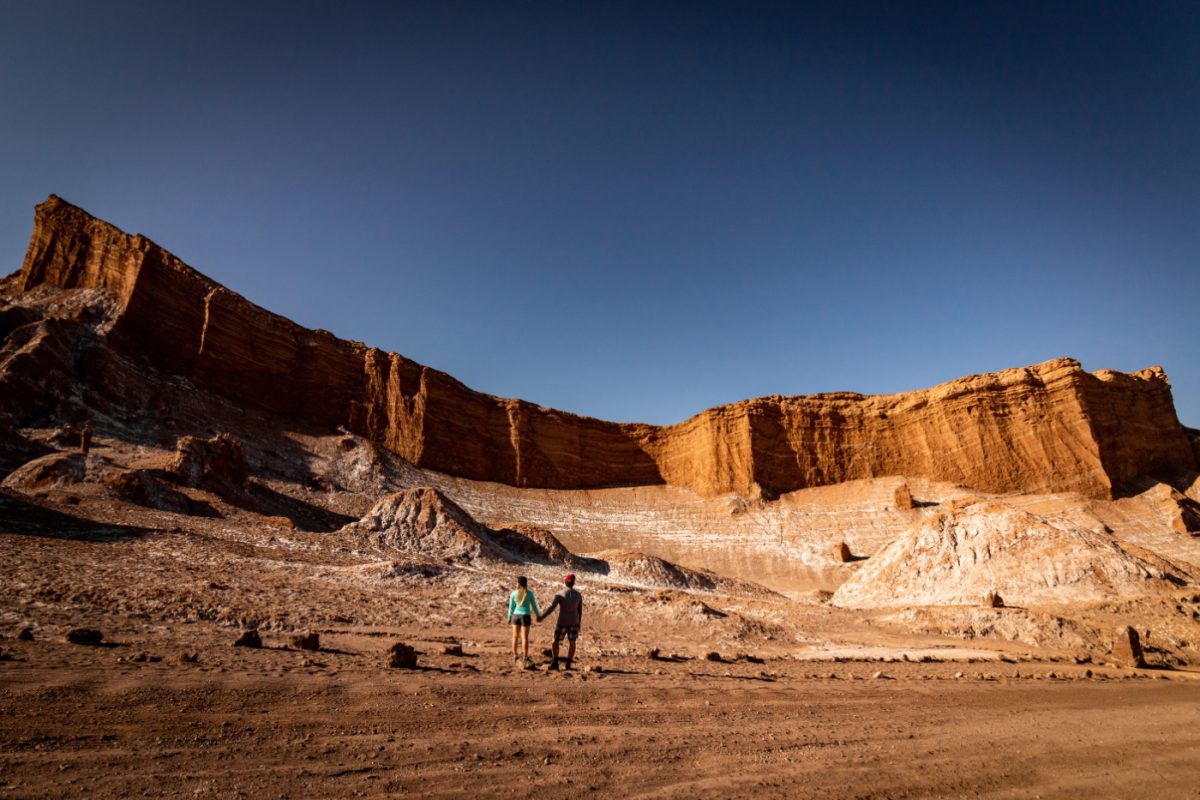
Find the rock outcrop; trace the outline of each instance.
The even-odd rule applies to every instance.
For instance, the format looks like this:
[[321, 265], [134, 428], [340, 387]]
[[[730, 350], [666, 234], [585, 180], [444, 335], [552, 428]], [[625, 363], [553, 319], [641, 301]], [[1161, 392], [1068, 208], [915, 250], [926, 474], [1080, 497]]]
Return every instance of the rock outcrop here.
[[[15, 287], [20, 294], [46, 287], [104, 291], [116, 299], [106, 336], [112, 347], [231, 400], [332, 429], [341, 426], [395, 452], [416, 465], [456, 476], [526, 487], [571, 488], [669, 483], [710, 495], [732, 492], [768, 497], [796, 489], [884, 475], [905, 475], [961, 483], [982, 491], [1078, 491], [1093, 497], [1109, 497], [1138, 475], [1166, 478], [1197, 469], [1197, 451], [1176, 417], [1167, 378], [1158, 367], [1131, 374], [1086, 371], [1070, 359], [961, 379], [927, 390], [873, 397], [844, 393], [796, 397], [766, 397], [711, 409], [672, 427], [610, 423], [473, 391], [451, 377], [398, 355], [306, 329], [262, 309], [198, 273], [143, 236], [131, 236], [54, 196], [37, 207], [33, 236]], [[62, 361], [52, 330], [71, 322], [28, 323], [22, 341], [43, 337], [45, 345], [23, 350], [25, 361]]]
[[220, 434], [209, 439], [187, 436], [181, 437], [177, 442], [175, 454], [166, 472], [185, 486], [209, 490], [221, 496], [232, 496], [246, 491], [249, 473], [241, 442], [235, 437], [228, 434]]
[[592, 562], [601, 571], [612, 577], [638, 584], [673, 589], [695, 591], [733, 593], [751, 595], [763, 595], [772, 593], [756, 584], [720, 576], [707, 570], [691, 569], [643, 552], [614, 550], [598, 552]]
[[946, 605], [978, 605], [979, 599], [997, 593], [1005, 605], [1032, 606], [1101, 601], [1151, 595], [1168, 595], [1197, 578], [1184, 568], [1133, 546], [1119, 544], [1110, 535], [1083, 527], [1064, 518], [1048, 519], [997, 504], [981, 504], [950, 509], [917, 523], [874, 556], [833, 594], [832, 604], [852, 608]]
[[415, 488], [397, 492], [380, 500], [358, 521], [345, 526], [336, 535], [358, 541], [381, 550], [398, 550], [431, 557], [459, 561], [491, 560], [496, 561], [509, 561], [507, 554], [491, 541], [488, 530], [436, 489], [428, 488]]
[[67, 453], [55, 452], [32, 460], [13, 471], [3, 481], [2, 486], [30, 491], [65, 487], [83, 482], [88, 475], [89, 466], [87, 457], [79, 453]]

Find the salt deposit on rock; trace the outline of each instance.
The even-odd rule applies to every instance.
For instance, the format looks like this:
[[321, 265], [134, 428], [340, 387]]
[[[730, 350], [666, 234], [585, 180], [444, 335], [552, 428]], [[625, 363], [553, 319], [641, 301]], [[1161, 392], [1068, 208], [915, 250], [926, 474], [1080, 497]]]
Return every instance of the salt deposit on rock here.
[[950, 509], [913, 526], [875, 556], [833, 594], [832, 604], [852, 608], [977, 604], [980, 597], [997, 591], [1010, 606], [1087, 602], [1165, 593], [1195, 579], [1184, 568], [1132, 548], [1124, 548], [1108, 535], [1063, 519], [1047, 519], [997, 504], [980, 504]]

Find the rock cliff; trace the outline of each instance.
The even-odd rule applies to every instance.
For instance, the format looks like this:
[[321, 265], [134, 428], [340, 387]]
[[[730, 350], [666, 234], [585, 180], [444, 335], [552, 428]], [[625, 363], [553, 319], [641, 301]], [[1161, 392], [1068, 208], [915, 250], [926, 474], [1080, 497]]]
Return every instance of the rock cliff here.
[[1167, 476], [1197, 469], [1197, 457], [1186, 430], [1177, 421], [1166, 375], [1156, 367], [1137, 373], [1087, 372], [1070, 359], [957, 380], [931, 389], [886, 396], [839, 393], [799, 397], [770, 396], [711, 409], [673, 426], [610, 423], [473, 391], [450, 376], [400, 356], [300, 326], [264, 310], [199, 273], [141, 235], [129, 235], [53, 195], [37, 207], [33, 234], [21, 271], [10, 285], [18, 295], [43, 288], [104, 290], [117, 302], [106, 338], [114, 349], [232, 400], [328, 428], [342, 426], [393, 451], [417, 465], [461, 477], [527, 487], [568, 488], [669, 483], [709, 495], [731, 492], [768, 496], [796, 489], [882, 475], [906, 475], [962, 483], [981, 491], [1077, 491], [1093, 497], [1109, 497], [1138, 475]]

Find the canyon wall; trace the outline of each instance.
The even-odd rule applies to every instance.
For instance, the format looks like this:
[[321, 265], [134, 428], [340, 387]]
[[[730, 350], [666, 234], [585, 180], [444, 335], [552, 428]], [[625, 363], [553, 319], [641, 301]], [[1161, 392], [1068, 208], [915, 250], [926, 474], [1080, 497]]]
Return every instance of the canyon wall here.
[[958, 380], [930, 389], [886, 396], [840, 393], [798, 397], [765, 397], [711, 409], [673, 426], [610, 423], [475, 392], [450, 376], [397, 355], [303, 327], [259, 307], [200, 274], [143, 236], [129, 235], [54, 196], [37, 207], [33, 234], [16, 286], [19, 293], [43, 287], [105, 289], [118, 297], [120, 310], [107, 338], [114, 347], [236, 402], [328, 427], [343, 426], [388, 448], [417, 465], [461, 477], [530, 487], [569, 488], [666, 483], [690, 488], [702, 495], [773, 493], [882, 475], [910, 475], [965, 484], [980, 491], [1076, 491], [1105, 498], [1138, 475], [1168, 476], [1197, 469], [1196, 453], [1176, 417], [1166, 376], [1157, 367], [1137, 373], [1087, 372], [1070, 358]]

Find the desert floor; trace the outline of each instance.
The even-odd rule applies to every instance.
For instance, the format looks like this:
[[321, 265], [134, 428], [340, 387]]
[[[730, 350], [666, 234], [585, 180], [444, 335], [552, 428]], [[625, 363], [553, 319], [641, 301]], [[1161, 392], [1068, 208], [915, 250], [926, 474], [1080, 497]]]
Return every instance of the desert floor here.
[[[326, 631], [320, 652], [297, 651], [266, 634], [264, 650], [233, 649], [225, 629], [201, 623], [117, 631], [109, 647], [82, 647], [55, 640], [3, 641], [13, 659], [0, 664], [0, 797], [541, 797], [578, 795], [604, 797], [1200, 797], [1200, 672], [1126, 669], [1060, 663], [844, 661], [768, 658], [762, 663], [589, 655], [585, 638], [572, 673], [522, 669], [509, 657], [503, 629], [464, 646], [464, 655], [445, 655], [438, 636], [421, 641], [418, 631]], [[411, 640], [421, 652], [421, 670], [382, 670], [380, 654], [393, 637]], [[549, 627], [534, 628], [534, 643], [545, 645]], [[197, 664], [179, 661], [184, 651], [200, 655]]]

